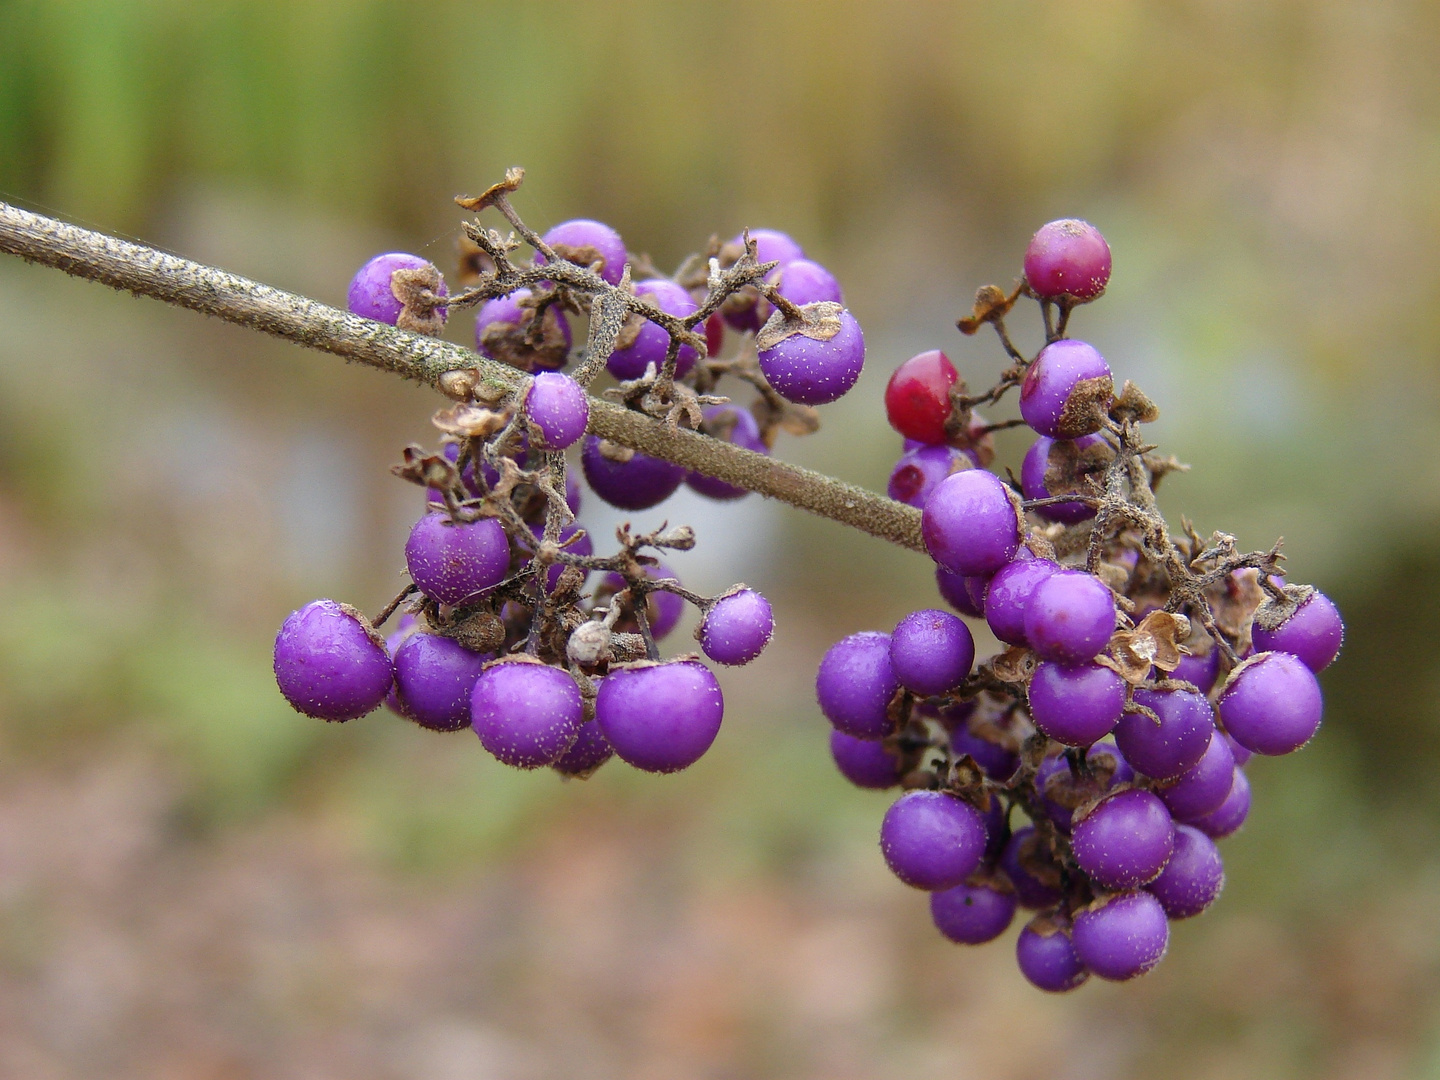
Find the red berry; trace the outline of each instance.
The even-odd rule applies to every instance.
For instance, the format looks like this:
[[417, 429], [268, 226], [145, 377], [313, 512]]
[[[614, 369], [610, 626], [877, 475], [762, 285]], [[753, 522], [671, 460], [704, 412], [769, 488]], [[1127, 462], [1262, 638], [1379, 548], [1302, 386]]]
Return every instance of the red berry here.
[[722, 350], [724, 338], [724, 324], [721, 316], [718, 312], [709, 316], [705, 322], [704, 329], [707, 347], [707, 355], [711, 358], [717, 357]]
[[951, 413], [949, 389], [958, 380], [958, 373], [946, 355], [938, 350], [931, 350], [917, 355], [904, 362], [891, 376], [885, 392], [885, 406], [890, 425], [905, 437], [933, 445], [947, 443], [945, 424]]
[[1111, 252], [1102, 234], [1089, 223], [1075, 219], [1065, 219], [1047, 223], [1033, 237], [1025, 253], [1024, 268], [1027, 281], [1036, 295], [1048, 299], [1068, 298], [1081, 302], [1093, 300], [1104, 291], [1111, 273]]

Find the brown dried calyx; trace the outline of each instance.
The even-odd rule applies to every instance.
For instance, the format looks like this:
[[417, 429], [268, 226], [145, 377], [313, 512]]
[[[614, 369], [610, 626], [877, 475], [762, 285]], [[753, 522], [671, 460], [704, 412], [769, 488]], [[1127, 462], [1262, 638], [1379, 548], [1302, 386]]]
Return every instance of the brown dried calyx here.
[[997, 285], [984, 285], [977, 290], [971, 315], [957, 321], [957, 326], [965, 335], [973, 335], [986, 323], [999, 321], [1007, 315], [1021, 294], [1021, 287], [1017, 287], [1008, 297]]
[[482, 335], [481, 344], [486, 354], [512, 367], [529, 373], [537, 369], [556, 370], [564, 366], [570, 347], [560, 324], [560, 317], [553, 304], [547, 305], [537, 328], [535, 321], [535, 296], [520, 299], [522, 314], [519, 323], [497, 322], [488, 325]]
[[1300, 606], [1309, 601], [1316, 591], [1311, 585], [1287, 585], [1282, 589], [1286, 600], [1282, 602], [1272, 596], [1266, 599], [1254, 613], [1253, 621], [1255, 626], [1272, 633], [1279, 630], [1282, 624], [1290, 618]]
[[1061, 439], [1075, 439], [1100, 431], [1104, 426], [1114, 399], [1113, 378], [1107, 374], [1093, 378], [1081, 380], [1076, 383], [1065, 402], [1056, 425], [1056, 438]]
[[1058, 439], [1053, 441], [1047, 458], [1044, 479], [1045, 489], [1053, 496], [1077, 494], [1095, 497], [1103, 494], [1105, 475], [1115, 456], [1115, 449], [1102, 438], [1081, 447], [1074, 440]]
[[506, 636], [504, 622], [491, 611], [476, 611], [436, 631], [451, 638], [470, 651], [478, 653], [495, 652], [503, 646]]
[[397, 328], [431, 336], [438, 336], [444, 327], [446, 299], [438, 291], [442, 284], [441, 273], [432, 263], [421, 267], [397, 269], [391, 273], [391, 293], [403, 305], [396, 322]]
[[1139, 423], [1152, 423], [1160, 417], [1159, 408], [1132, 382], [1127, 379], [1110, 409], [1110, 414], [1118, 423], [1129, 419]]
[[1176, 669], [1183, 655], [1178, 644], [1191, 636], [1190, 620], [1184, 616], [1161, 611], [1154, 611], [1144, 617], [1133, 630], [1116, 632], [1111, 638], [1109, 650], [1117, 671], [1130, 685], [1139, 685], [1145, 681], [1152, 666], [1168, 673]]
[[841, 304], [828, 301], [819, 301], [796, 308], [792, 304], [790, 313], [778, 306], [756, 336], [755, 345], [758, 351], [763, 351], [773, 347], [789, 337], [800, 334], [816, 340], [829, 341], [841, 330], [840, 314], [844, 310]]

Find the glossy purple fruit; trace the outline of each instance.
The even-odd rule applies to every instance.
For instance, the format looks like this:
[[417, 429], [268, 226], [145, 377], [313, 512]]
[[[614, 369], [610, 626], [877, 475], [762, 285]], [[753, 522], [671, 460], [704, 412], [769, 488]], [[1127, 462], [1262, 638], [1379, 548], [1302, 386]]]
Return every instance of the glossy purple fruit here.
[[1214, 685], [1218, 677], [1221, 657], [1220, 650], [1212, 644], [1204, 653], [1198, 651], [1201, 646], [1195, 646], [1196, 652], [1182, 656], [1179, 664], [1171, 674], [1171, 678], [1193, 684], [1203, 694], [1207, 694]]
[[1253, 752], [1237, 743], [1228, 733], [1221, 732], [1232, 755], [1236, 766], [1242, 767], [1253, 757]]
[[974, 640], [962, 620], [946, 612], [935, 609], [922, 609], [903, 617], [891, 635], [891, 666], [902, 685], [921, 696], [935, 696], [953, 689], [969, 674], [975, 658]]
[[1133, 891], [1102, 897], [1075, 914], [1073, 940], [1077, 955], [1089, 970], [1101, 978], [1119, 981], [1131, 979], [1151, 970], [1164, 956], [1168, 943], [1168, 921], [1160, 902], [1147, 891]]
[[887, 811], [881, 828], [880, 843], [882, 853], [891, 870], [907, 885], [931, 891], [950, 888], [960, 884], [978, 869], [987, 844], [987, 832], [984, 817], [970, 804], [948, 793], [936, 791], [912, 791], [900, 797]]
[[447, 637], [421, 632], [409, 636], [394, 653], [396, 696], [402, 707], [402, 715], [422, 726], [437, 731], [458, 731], [470, 723], [470, 694], [490, 655], [474, 653]]
[[1115, 728], [1115, 740], [1131, 765], [1146, 776], [1161, 780], [1178, 777], [1196, 765], [1205, 754], [1215, 732], [1212, 707], [1204, 695], [1187, 691], [1156, 691], [1137, 689], [1134, 693], [1134, 702], [1152, 710], [1160, 719], [1159, 724], [1140, 713], [1125, 713]]
[[1019, 762], [1017, 754], [969, 731], [964, 725], [952, 729], [950, 740], [953, 754], [969, 754], [986, 775], [997, 781], [1004, 781], [1014, 774]]
[[1198, 829], [1183, 824], [1176, 826], [1174, 851], [1164, 870], [1147, 888], [1160, 902], [1167, 916], [1172, 919], [1188, 918], [1200, 914], [1219, 896], [1224, 883], [1223, 862], [1213, 841]]
[[309, 716], [339, 723], [357, 718], [374, 710], [384, 701], [393, 681], [392, 666], [383, 641], [357, 610], [326, 598], [313, 601], [288, 615], [277, 636], [274, 648], [274, 672], [280, 691], [294, 708]]
[[1061, 899], [1059, 867], [1045, 854], [1040, 839], [1033, 826], [1025, 826], [1015, 831], [1011, 836], [1000, 859], [1000, 866], [1014, 887], [1019, 905], [1031, 909], [1049, 908]]
[[852, 388], [860, 375], [865, 359], [864, 335], [859, 324], [847, 309], [839, 313], [839, 331], [826, 341], [797, 332], [758, 352], [758, 360], [762, 373], [775, 391], [788, 400], [799, 404], [821, 405], [837, 400]]
[[471, 693], [471, 723], [485, 749], [506, 765], [527, 769], [552, 764], [574, 743], [583, 722], [583, 701], [578, 687], [566, 671], [546, 665], [517, 659], [494, 662], [478, 678]]
[[1112, 670], [1097, 664], [1088, 664], [1071, 667], [1047, 661], [1037, 665], [1029, 687], [1029, 710], [1038, 729], [1058, 741], [1071, 746], [1089, 746], [1112, 731], [1122, 715], [1125, 699], [1125, 682]]
[[1200, 761], [1170, 785], [1160, 788], [1158, 793], [1176, 821], [1188, 821], [1208, 813], [1219, 807], [1230, 793], [1236, 772], [1234, 758], [1228, 741], [1220, 731], [1213, 731]]
[[830, 734], [830, 751], [838, 769], [845, 778], [858, 787], [878, 790], [893, 787], [900, 782], [899, 766], [895, 756], [886, 750], [881, 740], [859, 739], [833, 728]]
[[988, 576], [967, 576], [954, 573], [937, 564], [935, 573], [937, 587], [941, 595], [948, 603], [962, 614], [978, 618], [983, 617], [985, 591], [989, 580]]
[[[642, 377], [648, 366], [653, 364], [657, 373], [662, 369], [671, 340], [669, 334], [657, 324], [647, 319], [642, 323], [632, 345], [613, 351], [606, 366], [617, 379], [630, 380]], [[669, 279], [655, 278], [642, 281], [634, 287], [637, 298], [648, 299], [662, 312], [682, 319], [697, 310], [697, 303], [682, 286]], [[677, 354], [676, 377], [684, 376], [698, 359], [695, 350], [689, 346], [681, 346]]]
[[[598, 260], [601, 264], [598, 271], [601, 277], [611, 285], [619, 284], [628, 258], [622, 238], [614, 229], [602, 223], [586, 219], [574, 219], [552, 227], [542, 238], [559, 255], [576, 264], [588, 267]], [[535, 259], [536, 265], [542, 265], [547, 261], [538, 252]]]
[[922, 535], [927, 551], [938, 564], [955, 573], [970, 576], [994, 573], [1014, 558], [1021, 542], [1023, 520], [1017, 497], [997, 476], [984, 470], [973, 469], [949, 475], [932, 493], [922, 512]]
[[586, 778], [612, 757], [614, 750], [601, 732], [598, 721], [592, 719], [582, 724], [573, 743], [551, 767], [562, 775], [579, 778]]
[[841, 639], [828, 650], [819, 666], [816, 682], [817, 699], [823, 713], [836, 729], [858, 738], [881, 739], [890, 732], [892, 724], [887, 714], [888, 704], [900, 685], [890, 660], [890, 634], [875, 632], [860, 632]]
[[501, 524], [492, 518], [454, 525], [445, 513], [430, 513], [421, 518], [412, 529], [405, 548], [407, 566], [414, 584], [427, 596], [444, 604], [458, 605], [503, 582], [508, 573], [511, 555], [509, 541]]
[[1025, 253], [1024, 268], [1026, 280], [1035, 294], [1046, 299], [1068, 298], [1081, 302], [1092, 300], [1104, 291], [1111, 274], [1111, 252], [1103, 236], [1093, 225], [1078, 219], [1061, 219], [1043, 225], [1032, 238]]
[[[377, 321], [395, 325], [403, 306], [392, 290], [392, 276], [395, 271], [421, 269], [432, 266], [427, 260], [412, 254], [395, 252], [377, 255], [364, 264], [351, 281], [347, 296], [348, 309], [353, 313]], [[436, 293], [443, 296], [448, 294], [442, 278]], [[445, 309], [440, 307], [439, 312], [442, 322], [446, 315]]]
[[[394, 627], [393, 632], [385, 637], [385, 649], [393, 664], [394, 656], [400, 645], [413, 634], [419, 632], [418, 621], [414, 615], [407, 612], [401, 615]], [[388, 709], [402, 717], [406, 717], [405, 707], [398, 697], [393, 682], [383, 701]]]
[[644, 662], [611, 668], [598, 691], [595, 714], [604, 735], [621, 758], [634, 767], [650, 772], [669, 773], [684, 769], [699, 759], [710, 748], [721, 726], [724, 698], [712, 672], [696, 660], [678, 660], [661, 663]]
[[1025, 645], [1025, 616], [1034, 593], [1040, 584], [1062, 570], [1059, 564], [1047, 559], [1015, 559], [993, 574], [985, 594], [984, 617], [991, 630], [1001, 641], [1014, 645]]
[[[1071, 491], [1050, 491], [1045, 482], [1051, 451], [1057, 440], [1040, 435], [1028, 450], [1022, 462], [1021, 483], [1024, 496], [1027, 500], [1046, 499], [1058, 494], [1069, 494]], [[1095, 517], [1096, 509], [1082, 502], [1075, 501], [1058, 503], [1036, 508], [1035, 513], [1044, 519], [1065, 524], [1074, 524]], [[1097, 433], [1072, 440], [1079, 449], [1104, 443], [1104, 439]]]
[[655, 506], [673, 494], [685, 477], [687, 471], [681, 466], [612, 444], [608, 453], [602, 452], [600, 439], [592, 435], [585, 439], [582, 452], [582, 469], [591, 488], [604, 501], [620, 509], [639, 511]]
[[1297, 657], [1313, 672], [1320, 672], [1335, 659], [1343, 643], [1344, 625], [1337, 608], [1322, 592], [1291, 587], [1296, 596], [1303, 597], [1293, 609], [1276, 605], [1273, 600], [1268, 601], [1256, 612], [1253, 633], [1254, 648], [1257, 652], [1276, 651], [1288, 653]]
[[[708, 406], [704, 409], [705, 433], [752, 452], [768, 455], [769, 449], [761, 437], [758, 423], [751, 411], [730, 404]], [[729, 500], [741, 498], [748, 494], [747, 490], [692, 471], [686, 475], [685, 483], [695, 491], [712, 499]]]
[[992, 941], [1007, 929], [1013, 919], [1017, 904], [1013, 889], [1002, 879], [978, 877], [952, 888], [931, 893], [930, 905], [933, 922], [945, 937], [959, 944], [977, 945]]
[[1081, 961], [1074, 947], [1069, 923], [1054, 913], [1035, 916], [1021, 932], [1017, 940], [1017, 961], [1020, 971], [1031, 984], [1044, 991], [1059, 993], [1074, 989], [1086, 981], [1090, 974]]
[[1105, 890], [1133, 889], [1154, 879], [1163, 869], [1173, 850], [1174, 830], [1170, 814], [1161, 800], [1150, 792], [1132, 788], [1107, 795], [1073, 825], [1072, 847], [1079, 865], [1092, 880]]
[[574, 444], [585, 432], [589, 417], [588, 397], [583, 388], [568, 376], [558, 372], [543, 372], [535, 377], [525, 397], [525, 415], [538, 433], [537, 447], [541, 449], [562, 450]]
[[[556, 369], [563, 366], [572, 344], [572, 333], [564, 312], [555, 304], [548, 305], [543, 316], [541, 340], [537, 346], [527, 346], [523, 341], [534, 318], [535, 309], [520, 303], [532, 295], [531, 289], [523, 288], [485, 302], [477, 313], [475, 337], [477, 351], [490, 358], [514, 364], [524, 370], [542, 369]], [[491, 338], [491, 344], [487, 344], [487, 336]]]
[[774, 623], [771, 606], [764, 596], [755, 590], [746, 588], [724, 595], [704, 614], [699, 631], [699, 639], [703, 652], [711, 659], [719, 663], [733, 666], [747, 664], [759, 656], [773, 635]]
[[1088, 662], [1105, 648], [1116, 628], [1116, 610], [1113, 592], [1098, 578], [1085, 572], [1068, 570], [1052, 574], [1036, 585], [1025, 608], [1024, 617], [1025, 640], [1042, 659], [1073, 665]]
[[887, 486], [887, 492], [891, 498], [923, 510], [928, 498], [944, 479], [952, 473], [976, 467], [973, 458], [964, 451], [948, 446], [922, 445], [902, 454], [892, 470]]
[[1075, 439], [1098, 432], [1113, 401], [1113, 378], [1109, 367], [1100, 353], [1087, 343], [1073, 339], [1062, 339], [1047, 345], [1030, 365], [1021, 387], [1020, 408], [1023, 419], [1038, 434], [1059, 439]]
[[1231, 789], [1219, 807], [1208, 813], [1192, 819], [1188, 822], [1213, 839], [1221, 839], [1233, 834], [1244, 824], [1251, 806], [1251, 788], [1247, 777], [1243, 770], [1236, 766]]
[[1231, 674], [1217, 701], [1218, 710], [1226, 731], [1241, 745], [1256, 753], [1271, 755], [1285, 754], [1300, 748], [1316, 733], [1321, 721], [1323, 705], [1321, 691], [1313, 673], [1298, 657], [1286, 652], [1262, 652], [1241, 663]]
[[[804, 252], [800, 245], [787, 234], [776, 230], [762, 228], [750, 230], [749, 235], [756, 245], [758, 263], [777, 262], [783, 267], [797, 260], [804, 258]], [[743, 245], [744, 237], [743, 233], [733, 238], [730, 243], [738, 247]]]
[[[782, 296], [799, 306], [817, 302], [843, 303], [842, 290], [836, 278], [824, 266], [807, 259], [799, 258], [788, 262], [772, 271], [766, 278], [767, 283], [776, 287]], [[757, 310], [757, 321], [763, 325], [774, 309], [762, 295]]]

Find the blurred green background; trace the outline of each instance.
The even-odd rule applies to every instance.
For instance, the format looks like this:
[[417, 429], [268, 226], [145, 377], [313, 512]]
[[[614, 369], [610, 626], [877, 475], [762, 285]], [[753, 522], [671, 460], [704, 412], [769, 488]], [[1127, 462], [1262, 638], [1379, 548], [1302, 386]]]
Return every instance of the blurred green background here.
[[[1416, 1], [1097, 0], [1087, 3], [491, 3], [305, 0], [0, 0], [0, 197], [339, 303], [354, 267], [379, 249], [416, 250], [449, 267], [460, 217], [450, 199], [527, 166], [519, 207], [534, 226], [594, 215], [664, 266], [743, 225], [785, 228], [838, 274], [870, 344], [865, 378], [810, 440], [781, 439], [780, 454], [879, 489], [899, 448], [877, 396], [890, 369], [918, 349], [944, 347], [975, 385], [999, 369], [999, 348], [952, 329], [977, 284], [1013, 281], [1029, 233], [1054, 216], [1085, 216], [1107, 233], [1116, 259], [1111, 291], [1072, 325], [1162, 404], [1156, 439], [1195, 468], [1165, 483], [1166, 508], [1257, 547], [1285, 535], [1294, 580], [1318, 582], [1346, 612], [1350, 641], [1325, 683], [1329, 717], [1319, 740], [1293, 759], [1257, 762], [1252, 820], [1225, 848], [1230, 884], [1213, 912], [1176, 930], [1169, 959], [1146, 980], [1049, 999], [1013, 970], [1013, 939], [964, 951], [931, 930], [924, 898], [888, 877], [873, 840], [886, 797], [852, 790], [832, 771], [809, 680], [828, 642], [933, 602], [929, 561], [753, 498], [723, 509], [683, 497], [636, 520], [689, 520], [702, 544], [674, 565], [701, 589], [744, 579], [775, 599], [781, 633], [754, 668], [726, 674], [727, 724], [711, 754], [684, 775], [654, 779], [612, 763], [586, 784], [499, 768], [469, 735], [430, 736], [384, 713], [331, 729], [290, 712], [270, 682], [270, 637], [289, 609], [323, 594], [376, 611], [396, 589], [417, 497], [386, 470], [406, 441], [427, 440], [434, 395], [373, 372], [10, 260], [0, 262], [0, 988], [0, 1077], [739, 1078], [1440, 1077], [1440, 656], [1440, 369], [1440, 6]], [[591, 498], [581, 515], [602, 537], [616, 519]]]

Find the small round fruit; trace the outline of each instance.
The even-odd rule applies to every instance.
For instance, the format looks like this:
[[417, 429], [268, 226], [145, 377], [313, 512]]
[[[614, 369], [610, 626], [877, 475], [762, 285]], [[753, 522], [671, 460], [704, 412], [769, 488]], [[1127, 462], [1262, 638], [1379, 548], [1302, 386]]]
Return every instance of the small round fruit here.
[[526, 371], [538, 369], [554, 370], [564, 366], [572, 344], [572, 334], [564, 312], [555, 304], [548, 305], [543, 316], [538, 344], [531, 344], [526, 341], [535, 316], [535, 309], [522, 303], [532, 295], [531, 289], [523, 288], [503, 296], [491, 299], [481, 306], [477, 314], [475, 335], [476, 349], [483, 355]]
[[1025, 640], [1042, 659], [1073, 665], [1088, 662], [1105, 648], [1116, 628], [1116, 609], [1113, 592], [1098, 578], [1085, 572], [1067, 570], [1052, 574], [1035, 586], [1024, 612]]
[[383, 641], [357, 610], [332, 600], [318, 599], [289, 614], [275, 640], [273, 664], [276, 681], [283, 695], [294, 708], [308, 716], [340, 723], [363, 716], [378, 707], [385, 699], [393, 680], [392, 666]]
[[1021, 386], [1020, 409], [1023, 419], [1038, 434], [1058, 439], [1076, 439], [1099, 432], [1114, 398], [1113, 374], [1101, 354], [1087, 343], [1073, 339], [1060, 339], [1046, 346], [1030, 365]]
[[1182, 655], [1179, 664], [1171, 674], [1171, 678], [1191, 683], [1203, 694], [1208, 694], [1218, 679], [1221, 651], [1211, 643], [1207, 650], [1203, 644], [1193, 644], [1193, 640], [1186, 645], [1197, 651]]
[[583, 722], [584, 707], [580, 691], [569, 674], [561, 669], [522, 659], [507, 659], [492, 663], [478, 678], [471, 693], [471, 723], [484, 748], [504, 764], [528, 770], [556, 762], [575, 741]]
[[936, 696], [955, 688], [969, 673], [975, 657], [974, 641], [969, 630], [961, 620], [946, 612], [934, 609], [922, 609], [904, 617], [892, 632], [890, 649], [892, 669], [902, 685], [921, 696]]
[[892, 427], [906, 437], [931, 445], [944, 445], [948, 438], [944, 427], [952, 412], [949, 391], [959, 378], [957, 371], [945, 353], [939, 350], [929, 350], [913, 357], [901, 364], [890, 377], [884, 396], [887, 417]]
[[1256, 753], [1268, 755], [1282, 755], [1298, 749], [1313, 737], [1321, 722], [1323, 703], [1320, 689], [1313, 673], [1298, 657], [1286, 652], [1261, 652], [1242, 662], [1231, 674], [1217, 701], [1218, 711], [1225, 729], [1239, 744]]
[[[347, 296], [348, 309], [355, 314], [377, 321], [395, 325], [403, 308], [401, 301], [394, 293], [392, 286], [392, 274], [398, 270], [435, 269], [429, 261], [409, 253], [394, 252], [377, 255], [364, 264], [351, 281]], [[436, 292], [442, 296], [449, 294], [442, 279]], [[438, 308], [442, 323], [446, 316], [446, 310]]]
[[951, 888], [962, 883], [978, 869], [987, 844], [986, 823], [981, 813], [967, 802], [945, 792], [922, 790], [903, 794], [888, 810], [882, 824], [880, 842], [882, 853], [891, 870], [907, 885], [931, 891]]
[[747, 587], [723, 596], [704, 614], [698, 635], [702, 650], [709, 658], [719, 663], [732, 666], [747, 664], [759, 656], [773, 635], [774, 625], [772, 607], [763, 595]]
[[1209, 748], [1215, 731], [1212, 707], [1203, 694], [1187, 691], [1154, 691], [1138, 689], [1133, 694], [1136, 703], [1152, 710], [1159, 718], [1159, 723], [1138, 712], [1124, 714], [1115, 729], [1116, 742], [1132, 766], [1144, 775], [1161, 780], [1179, 777], [1197, 764]]
[[823, 340], [797, 332], [758, 352], [758, 362], [762, 372], [772, 388], [787, 400], [803, 405], [820, 405], [838, 400], [854, 386], [862, 370], [865, 357], [864, 335], [853, 315], [842, 309], [839, 314], [839, 329], [831, 338]]
[[[1059, 441], [1042, 435], [1036, 439], [1024, 457], [1021, 470], [1021, 487], [1026, 500], [1046, 499], [1061, 494], [1069, 494], [1074, 490], [1052, 491], [1046, 484], [1045, 477], [1050, 465], [1051, 453]], [[1052, 504], [1035, 508], [1034, 512], [1043, 519], [1064, 524], [1075, 524], [1094, 517], [1097, 509], [1082, 502], [1071, 501]], [[1106, 443], [1098, 433], [1067, 441], [1079, 450]]]
[[932, 493], [922, 512], [922, 535], [927, 551], [938, 564], [955, 573], [968, 576], [994, 573], [1014, 558], [1022, 538], [1023, 518], [1017, 497], [997, 476], [984, 470], [973, 469], [949, 475]]
[[471, 652], [452, 639], [434, 634], [418, 632], [408, 637], [395, 651], [394, 662], [397, 699], [402, 706], [402, 715], [423, 727], [444, 732], [461, 730], [471, 722], [470, 694], [490, 655]]
[[692, 765], [710, 748], [720, 728], [723, 715], [723, 696], [711, 670], [695, 660], [677, 660], [661, 663], [641, 661], [631, 665], [613, 666], [599, 688], [594, 711], [603, 735], [623, 760], [641, 770], [658, 773], [673, 773]]
[[638, 511], [658, 505], [675, 492], [687, 474], [684, 467], [625, 448], [602, 442], [598, 437], [592, 435], [585, 439], [581, 458], [582, 468], [589, 485], [602, 500], [620, 509]]
[[1200, 914], [1217, 899], [1224, 885], [1223, 861], [1213, 841], [1198, 829], [1184, 824], [1176, 826], [1174, 851], [1164, 871], [1146, 887], [1160, 902], [1167, 916], [1172, 919], [1188, 918]]
[[[613, 228], [600, 222], [586, 219], [574, 219], [552, 227], [542, 238], [557, 254], [571, 262], [587, 267], [597, 261], [601, 264], [598, 269], [599, 275], [612, 286], [620, 283], [627, 260], [627, 254], [623, 240]], [[535, 260], [537, 265], [542, 265], [547, 261], [544, 256], [537, 253]]]
[[995, 636], [1007, 644], [1022, 645], [1026, 643], [1025, 628], [1025, 616], [1037, 588], [1052, 576], [1062, 571], [1060, 565], [1054, 561], [1039, 558], [1025, 559], [1018, 558], [995, 572], [985, 593], [984, 618]]
[[889, 633], [861, 632], [840, 640], [829, 649], [819, 665], [816, 682], [817, 699], [823, 713], [836, 729], [858, 738], [879, 739], [890, 733], [892, 723], [887, 713], [889, 702], [900, 685], [891, 662]]
[[1212, 732], [1206, 749], [1199, 762], [1172, 783], [1159, 789], [1159, 794], [1176, 821], [1187, 822], [1217, 809], [1230, 793], [1236, 773], [1235, 762], [1229, 743], [1223, 734], [1217, 730]]
[[1132, 891], [1103, 896], [1078, 912], [1074, 918], [1073, 939], [1076, 952], [1082, 963], [1098, 977], [1122, 982], [1150, 971], [1164, 956], [1169, 940], [1168, 921], [1160, 902], [1147, 891]]
[[882, 790], [896, 786], [900, 781], [899, 767], [895, 756], [887, 750], [880, 740], [860, 739], [833, 728], [830, 734], [830, 750], [836, 765], [841, 774], [855, 786], [867, 789]]
[[953, 473], [975, 467], [974, 458], [966, 452], [952, 447], [922, 445], [917, 448], [904, 452], [892, 470], [887, 486], [887, 493], [891, 498], [923, 510], [929, 497], [944, 479]]
[[1337, 608], [1322, 592], [1291, 586], [1287, 591], [1300, 599], [1293, 607], [1282, 607], [1270, 599], [1256, 612], [1253, 630], [1254, 647], [1257, 652], [1270, 651], [1286, 652], [1296, 656], [1312, 671], [1318, 673], [1335, 659], [1343, 643], [1344, 625]]
[[1099, 886], [1108, 890], [1131, 889], [1151, 881], [1163, 870], [1173, 851], [1174, 829], [1170, 815], [1162, 801], [1150, 792], [1132, 788], [1107, 795], [1074, 824], [1072, 832], [1072, 849], [1082, 870]]
[[1047, 854], [1040, 837], [1033, 826], [1024, 826], [1012, 834], [1000, 858], [1000, 866], [1014, 887], [1020, 906], [1031, 909], [1044, 909], [1060, 901], [1061, 870]]
[[1103, 236], [1093, 225], [1078, 219], [1061, 219], [1043, 225], [1032, 238], [1025, 253], [1024, 264], [1025, 278], [1032, 291], [1043, 299], [1054, 300], [1065, 298], [1081, 302], [1093, 300], [1103, 293], [1111, 274], [1111, 252]]
[[[783, 297], [798, 306], [819, 302], [843, 303], [842, 290], [836, 278], [824, 267], [808, 259], [795, 259], [773, 270], [766, 278], [767, 283], [775, 287]], [[774, 308], [762, 294], [757, 310], [757, 319], [762, 324], [768, 319]]]
[[582, 779], [587, 778], [614, 755], [614, 751], [600, 729], [598, 721], [592, 719], [582, 724], [573, 744], [550, 766], [557, 772], [565, 776]]
[[1028, 689], [1029, 710], [1037, 728], [1047, 735], [1069, 746], [1089, 746], [1111, 732], [1121, 717], [1125, 702], [1125, 682], [1115, 671], [1097, 664], [1087, 664], [1071, 667], [1048, 661], [1037, 666]]
[[511, 555], [508, 538], [498, 520], [488, 518], [466, 523], [453, 523], [445, 513], [430, 513], [421, 518], [412, 529], [405, 548], [407, 566], [414, 584], [427, 596], [441, 603], [457, 606], [502, 582], [508, 573]]
[[989, 576], [967, 576], [954, 573], [937, 564], [935, 573], [937, 588], [944, 600], [962, 614], [978, 618], [984, 617], [985, 592], [989, 581]]
[[930, 904], [933, 922], [945, 937], [959, 944], [977, 945], [992, 941], [1007, 929], [1013, 919], [1017, 904], [1013, 889], [1003, 879], [978, 877], [952, 888], [931, 893]]
[[[762, 228], [749, 230], [749, 236], [756, 246], [758, 264], [777, 262], [780, 268], [804, 258], [804, 252], [801, 246], [786, 233], [776, 230]], [[744, 232], [731, 239], [730, 244], [737, 247], [743, 246]]]
[[1016, 952], [1019, 970], [1031, 984], [1044, 991], [1058, 993], [1074, 989], [1084, 983], [1090, 975], [1073, 946], [1071, 924], [1056, 913], [1035, 916], [1021, 932], [1017, 940]]
[[525, 415], [538, 433], [537, 449], [563, 450], [577, 442], [585, 432], [589, 417], [588, 397], [585, 391], [575, 380], [559, 372], [543, 372], [535, 377], [525, 396]]
[[[671, 340], [669, 334], [655, 322], [644, 319], [633, 342], [624, 348], [615, 349], [607, 361], [606, 367], [619, 380], [633, 380], [643, 376], [648, 366], [653, 364], [657, 373], [662, 369]], [[669, 279], [653, 278], [635, 285], [636, 298], [646, 299], [662, 312], [683, 319], [697, 310], [697, 303], [682, 286]], [[690, 370], [697, 358], [695, 350], [687, 345], [680, 345], [676, 360], [676, 377], [682, 377]]]
[[1244, 824], [1251, 806], [1251, 788], [1244, 770], [1236, 766], [1233, 776], [1233, 782], [1229, 792], [1219, 807], [1208, 813], [1187, 821], [1213, 839], [1222, 839], [1233, 834]]

